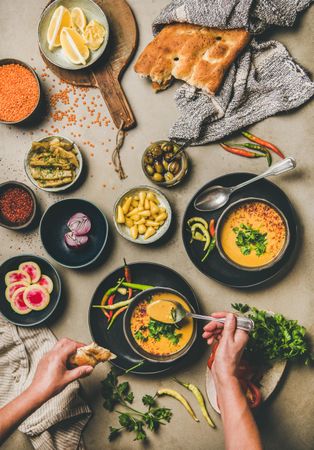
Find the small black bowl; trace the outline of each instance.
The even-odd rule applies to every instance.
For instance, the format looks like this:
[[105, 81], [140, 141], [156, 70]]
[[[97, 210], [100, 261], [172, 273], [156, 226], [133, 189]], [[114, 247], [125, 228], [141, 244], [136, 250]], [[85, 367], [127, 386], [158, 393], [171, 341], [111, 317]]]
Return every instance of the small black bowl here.
[[146, 360], [151, 362], [166, 363], [172, 363], [186, 355], [194, 343], [197, 336], [197, 325], [194, 320], [193, 333], [187, 345], [177, 352], [166, 356], [158, 355], [152, 355], [141, 348], [132, 334], [130, 325], [133, 312], [137, 305], [149, 296], [160, 293], [169, 293], [174, 294], [183, 299], [190, 308], [190, 309], [194, 314], [195, 311], [188, 299], [179, 292], [173, 289], [166, 287], [155, 287], [138, 293], [134, 298], [128, 308], [124, 316], [123, 323], [123, 328], [124, 334], [129, 344], [133, 351]]
[[[86, 267], [94, 263], [101, 255], [107, 243], [108, 233], [109, 228], [107, 220], [103, 213], [93, 204], [83, 199], [65, 199], [51, 205], [45, 212], [40, 223], [40, 235], [44, 248], [51, 257], [61, 265], [68, 268], [78, 269]], [[73, 249], [67, 246], [64, 240], [64, 235], [69, 231], [67, 224], [69, 218], [77, 212], [81, 212], [87, 215], [91, 221], [91, 229], [88, 234], [89, 240], [86, 245], [78, 249]]]
[[[7, 320], [15, 325], [29, 327], [42, 324], [50, 318], [58, 306], [61, 296], [61, 281], [58, 273], [54, 267], [49, 262], [42, 258], [34, 255], [19, 255], [6, 260], [0, 267], [0, 312]], [[50, 277], [53, 283], [53, 289], [50, 295], [50, 301], [48, 305], [45, 309], [38, 311], [33, 311], [25, 315], [19, 315], [13, 310], [5, 296], [6, 285], [5, 282], [5, 276], [7, 272], [18, 269], [21, 262], [32, 261], [38, 264], [42, 273]]]
[[31, 197], [33, 202], [33, 210], [31, 215], [27, 222], [17, 225], [13, 224], [7, 220], [2, 216], [0, 210], [0, 226], [4, 227], [11, 230], [18, 231], [22, 231], [31, 227], [34, 222], [36, 217], [37, 207], [37, 203], [35, 195], [32, 189], [25, 184], [20, 182], [14, 181], [9, 181], [0, 184], [0, 195], [10, 188], [15, 188], [15, 187], [24, 189]]

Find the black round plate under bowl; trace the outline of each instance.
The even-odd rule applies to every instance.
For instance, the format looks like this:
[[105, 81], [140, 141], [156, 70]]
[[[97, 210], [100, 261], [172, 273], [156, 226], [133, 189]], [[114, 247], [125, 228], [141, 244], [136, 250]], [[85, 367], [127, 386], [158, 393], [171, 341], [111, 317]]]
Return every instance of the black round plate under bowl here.
[[[268, 282], [277, 277], [286, 269], [295, 254], [298, 243], [298, 230], [297, 221], [294, 209], [289, 199], [281, 189], [270, 181], [263, 179], [245, 187], [231, 195], [229, 202], [223, 207], [215, 211], [203, 212], [197, 211], [194, 207], [194, 202], [197, 196], [207, 188], [211, 186], [218, 185], [229, 187], [233, 186], [252, 178], [257, 175], [248, 173], [233, 173], [222, 176], [211, 181], [202, 187], [194, 196], [189, 203], [184, 215], [182, 226], [182, 234], [184, 245], [188, 255], [195, 266], [203, 273], [208, 276], [225, 285], [236, 288], [247, 288], [256, 287]], [[290, 233], [290, 241], [284, 256], [273, 266], [267, 269], [259, 271], [249, 271], [237, 268], [225, 261], [220, 255], [217, 249], [213, 250], [204, 262], [201, 261], [203, 255], [202, 244], [197, 242], [190, 243], [191, 236], [187, 226], [187, 220], [194, 216], [202, 217], [207, 220], [214, 218], [216, 223], [223, 211], [232, 203], [245, 197], [254, 197], [268, 200], [280, 209], [287, 219]]]
[[[105, 247], [108, 236], [108, 223], [106, 218], [102, 212], [93, 204], [83, 199], [65, 199], [51, 205], [45, 212], [41, 220], [40, 227], [40, 235], [44, 248], [51, 257], [60, 264], [66, 267], [76, 269], [86, 267], [95, 262], [102, 253]], [[69, 231], [67, 223], [71, 216], [78, 212], [81, 212], [87, 215], [91, 221], [91, 229], [88, 234], [89, 240], [86, 245], [77, 249], [68, 247], [64, 240], [64, 235]]]
[[[144, 361], [139, 355], [134, 352], [128, 343], [124, 334], [123, 325], [123, 314], [119, 315], [111, 329], [107, 332], [107, 320], [100, 308], [93, 308], [93, 305], [99, 305], [106, 290], [115, 285], [118, 279], [124, 276], [124, 268], [120, 267], [110, 274], [100, 283], [93, 296], [89, 311], [89, 325], [91, 334], [95, 342], [99, 345], [108, 348], [118, 357], [110, 362], [120, 369], [126, 370], [143, 361], [143, 365], [132, 371], [132, 373], [142, 375], [153, 375], [167, 372], [180, 365], [185, 363], [193, 352], [193, 348], [197, 345], [197, 339], [187, 354], [178, 360], [171, 363], [165, 363]], [[136, 283], [162, 287], [169, 287], [177, 291], [189, 300], [196, 312], [200, 312], [197, 300], [191, 286], [175, 271], [165, 266], [159, 264], [147, 262], [129, 263], [133, 281]]]
[[[49, 262], [42, 258], [34, 255], [19, 255], [6, 260], [0, 267], [0, 311], [5, 318], [10, 322], [16, 325], [28, 327], [43, 324], [54, 312], [60, 300], [61, 294], [61, 281], [58, 273], [54, 267]], [[21, 263], [28, 261], [32, 261], [38, 264], [41, 270], [41, 273], [50, 277], [53, 283], [53, 290], [50, 295], [50, 301], [48, 305], [45, 309], [38, 311], [33, 311], [25, 315], [19, 315], [12, 309], [9, 302], [5, 297], [5, 291], [6, 287], [5, 282], [5, 276], [7, 272], [18, 269], [18, 267]]]

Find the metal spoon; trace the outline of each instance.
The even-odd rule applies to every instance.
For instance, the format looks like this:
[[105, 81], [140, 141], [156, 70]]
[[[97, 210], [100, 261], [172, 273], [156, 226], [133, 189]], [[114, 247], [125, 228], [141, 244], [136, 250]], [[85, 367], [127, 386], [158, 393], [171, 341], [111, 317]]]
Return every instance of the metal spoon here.
[[212, 186], [206, 189], [205, 191], [198, 195], [194, 202], [194, 206], [196, 210], [201, 211], [212, 211], [220, 208], [225, 205], [228, 201], [232, 193], [241, 188], [257, 181], [265, 177], [278, 175], [291, 170], [296, 167], [296, 161], [293, 157], [289, 157], [275, 164], [267, 170], [261, 174], [242, 183], [234, 187]]
[[[190, 312], [185, 309], [179, 302], [172, 300], [166, 299], [162, 301], [172, 302], [174, 306], [171, 311], [171, 315], [172, 319], [164, 323], [177, 323], [183, 320], [184, 318], [189, 317], [193, 318], [208, 321], [206, 322], [213, 321], [224, 323], [226, 318], [217, 318], [210, 316], [202, 315]], [[249, 318], [245, 317], [237, 317], [237, 328], [248, 332], [252, 331], [254, 327], [254, 321]]]

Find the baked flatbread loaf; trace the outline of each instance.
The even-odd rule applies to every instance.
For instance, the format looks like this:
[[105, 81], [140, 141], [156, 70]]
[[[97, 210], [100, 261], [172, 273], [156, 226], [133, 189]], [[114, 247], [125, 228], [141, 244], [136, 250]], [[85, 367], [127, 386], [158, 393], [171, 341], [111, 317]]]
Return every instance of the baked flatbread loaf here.
[[134, 68], [137, 73], [151, 79], [153, 88], [157, 91], [166, 89], [174, 78], [186, 81], [189, 84], [212, 94], [216, 93], [223, 80], [225, 73], [248, 42], [250, 35], [245, 29], [222, 30], [215, 28], [211, 28], [190, 24], [172, 24], [164, 27], [158, 35], [147, 46], [138, 58]]
[[70, 357], [70, 363], [74, 366], [90, 365], [94, 367], [99, 363], [107, 361], [117, 357], [107, 349], [99, 346], [93, 342], [92, 344], [78, 348], [75, 354]]

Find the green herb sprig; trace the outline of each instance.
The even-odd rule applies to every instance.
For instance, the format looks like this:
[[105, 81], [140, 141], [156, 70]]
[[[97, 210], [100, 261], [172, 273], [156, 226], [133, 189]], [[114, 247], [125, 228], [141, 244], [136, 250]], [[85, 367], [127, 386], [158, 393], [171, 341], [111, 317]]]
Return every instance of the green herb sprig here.
[[[147, 407], [143, 412], [133, 408], [131, 405], [134, 399], [134, 395], [128, 382], [119, 383], [117, 374], [112, 369], [108, 374], [105, 380], [102, 381], [102, 395], [104, 399], [103, 407], [109, 411], [115, 411], [118, 415], [120, 427], [110, 427], [109, 442], [115, 439], [124, 431], [133, 432], [135, 435], [134, 440], [145, 440], [147, 436], [146, 430], [157, 431], [160, 425], [164, 425], [170, 422], [172, 415], [170, 408], [158, 407], [155, 397], [148, 395], [144, 395], [142, 399], [143, 405]], [[124, 407], [127, 411], [121, 411], [114, 409], [119, 405]]]
[[269, 312], [252, 307], [246, 304], [236, 303], [231, 306], [236, 310], [246, 315], [253, 320], [255, 325], [253, 330], [250, 334], [250, 338], [245, 351], [247, 356], [253, 360], [261, 361], [268, 364], [276, 360], [292, 360], [301, 359], [307, 364], [314, 359], [311, 355], [310, 346], [306, 334], [306, 329], [295, 320], [289, 320], [280, 314], [270, 314]]
[[254, 229], [249, 225], [242, 224], [238, 227], [234, 227], [233, 231], [236, 235], [236, 244], [240, 249], [241, 253], [246, 256], [250, 254], [253, 249], [256, 255], [260, 256], [266, 252], [267, 244], [267, 233], [262, 233], [258, 230]]
[[[180, 326], [176, 324], [168, 324], [157, 321], [151, 318], [147, 327], [142, 325], [134, 334], [134, 335], [137, 340], [145, 342], [150, 337], [159, 342], [162, 336], [163, 336], [169, 340], [174, 344], [177, 345], [182, 336], [182, 333], [178, 333], [176, 329], [180, 329]], [[142, 332], [147, 332], [147, 335]]]

